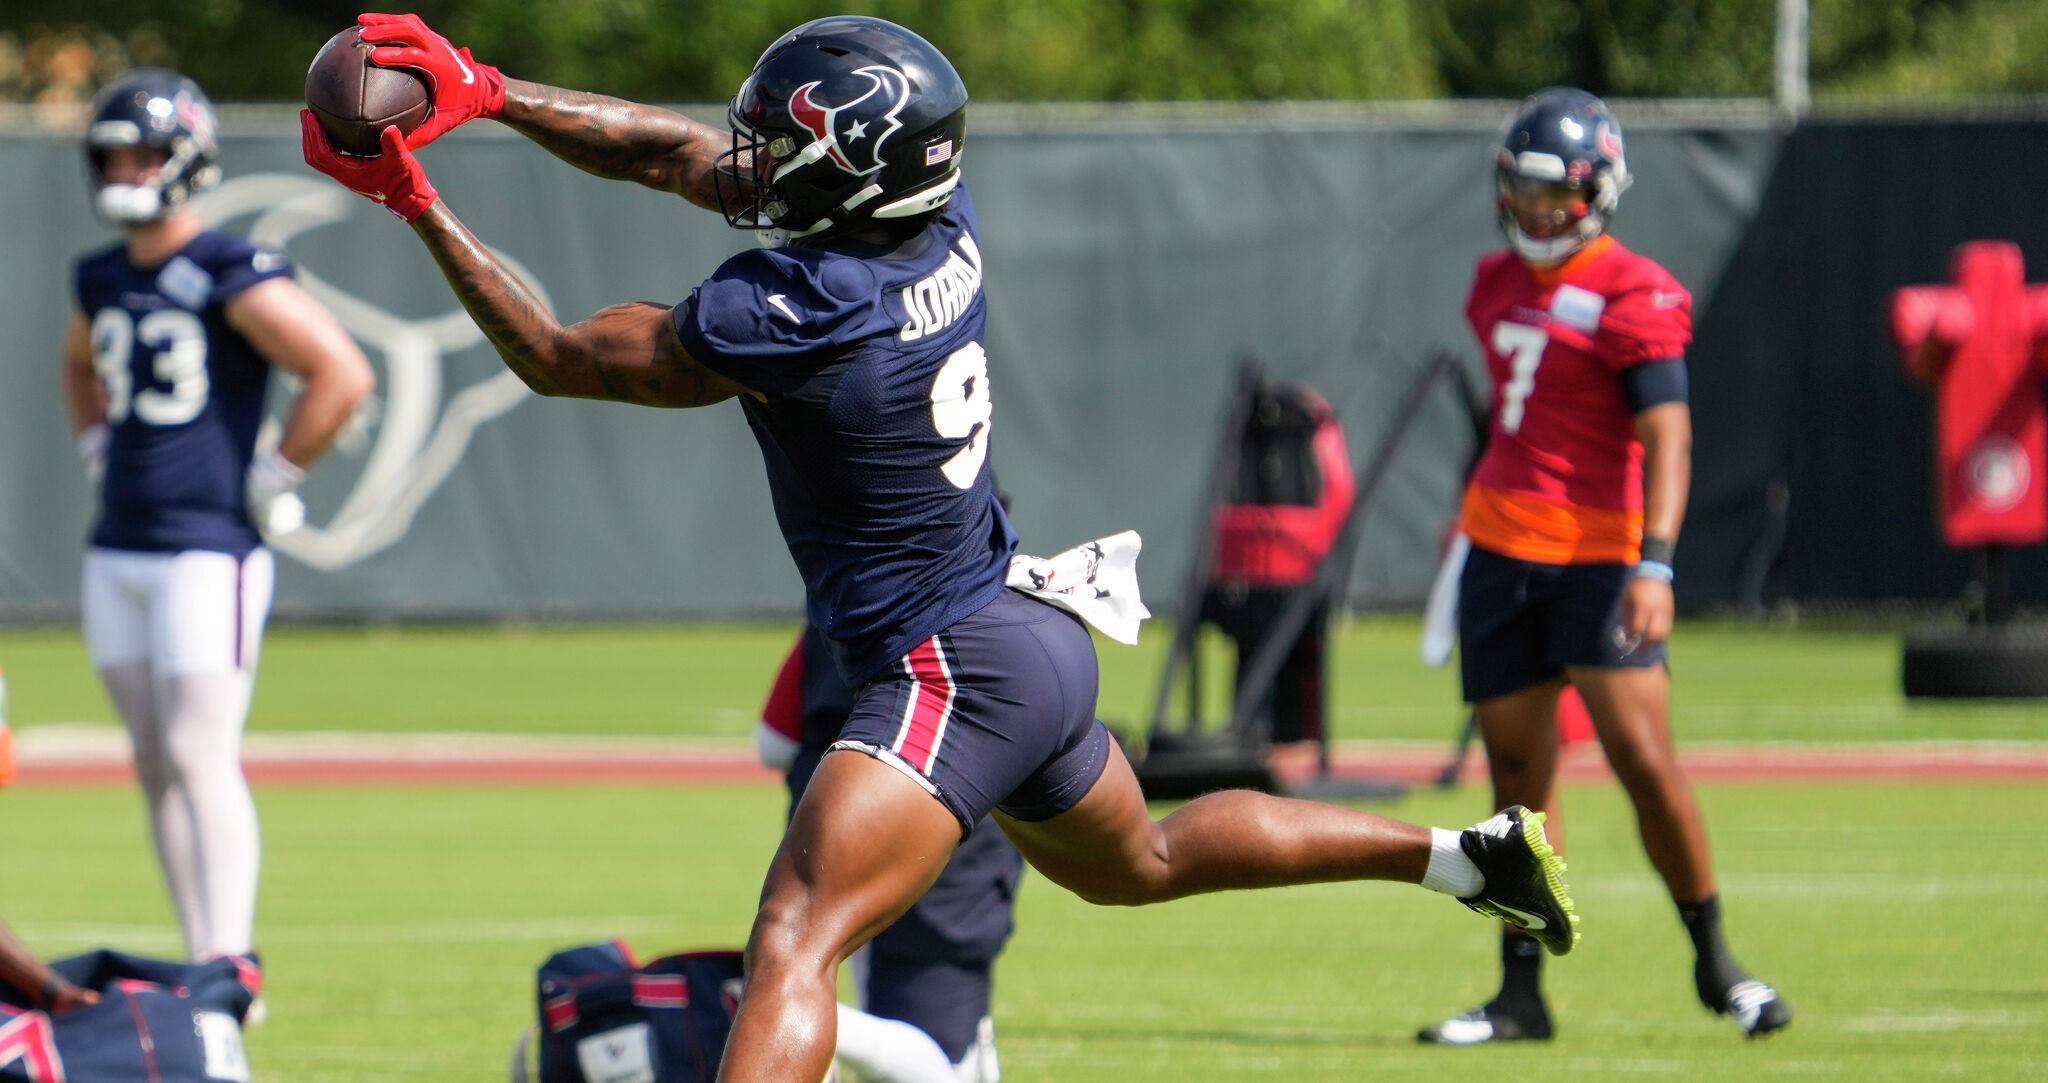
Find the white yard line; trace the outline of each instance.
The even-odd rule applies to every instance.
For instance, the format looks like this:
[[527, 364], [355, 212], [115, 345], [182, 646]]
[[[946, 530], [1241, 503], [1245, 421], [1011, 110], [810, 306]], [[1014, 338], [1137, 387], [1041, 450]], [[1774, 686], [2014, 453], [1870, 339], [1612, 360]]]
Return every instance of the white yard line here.
[[[676, 927], [676, 918], [651, 915], [590, 915], [501, 920], [444, 920], [334, 924], [294, 924], [263, 921], [258, 925], [263, 946], [308, 946], [471, 943], [476, 944], [594, 941], [629, 935], [665, 932]], [[16, 920], [9, 923], [23, 938], [42, 944], [98, 946], [112, 943], [129, 950], [178, 951], [182, 947], [177, 930], [169, 925]]]

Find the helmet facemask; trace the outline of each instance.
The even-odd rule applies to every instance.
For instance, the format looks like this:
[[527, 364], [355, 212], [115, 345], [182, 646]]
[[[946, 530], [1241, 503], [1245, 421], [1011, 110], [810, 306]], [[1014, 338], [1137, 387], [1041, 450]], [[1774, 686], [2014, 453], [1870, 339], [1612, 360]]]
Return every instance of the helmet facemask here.
[[[1565, 177], [1563, 163], [1551, 155], [1523, 154], [1521, 159], [1548, 158], [1555, 168], [1528, 168], [1529, 162], [1516, 162], [1503, 150], [1497, 176], [1497, 205], [1501, 226], [1512, 248], [1524, 259], [1535, 264], [1551, 264], [1565, 260], [1603, 233], [1619, 200], [1619, 192], [1611, 171], [1598, 171], [1591, 177]], [[1540, 237], [1524, 228], [1526, 204], [1547, 194], [1549, 227]]]

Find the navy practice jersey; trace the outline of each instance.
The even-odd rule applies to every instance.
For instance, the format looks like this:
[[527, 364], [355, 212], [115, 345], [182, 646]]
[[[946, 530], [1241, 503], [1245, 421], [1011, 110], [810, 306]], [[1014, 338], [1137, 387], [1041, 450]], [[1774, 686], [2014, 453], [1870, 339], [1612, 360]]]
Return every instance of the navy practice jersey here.
[[806, 586], [808, 618], [824, 633], [838, 669], [854, 685], [1000, 594], [1016, 538], [997, 500], [988, 464], [991, 404], [983, 331], [982, 264], [971, 201], [963, 185], [924, 233], [896, 249], [848, 245], [750, 250], [730, 259], [671, 314], [683, 345], [695, 360], [759, 393], [740, 399], [763, 454], [777, 519]]
[[224, 304], [260, 281], [292, 274], [287, 257], [226, 233], [203, 232], [160, 268], [136, 268], [122, 244], [81, 258], [76, 269], [76, 299], [89, 324], [93, 364], [106, 390], [110, 441], [102, 489], [102, 514], [91, 536], [93, 546], [148, 551], [212, 550], [243, 556], [262, 543], [245, 510], [245, 480], [262, 416], [270, 366], [225, 319]]

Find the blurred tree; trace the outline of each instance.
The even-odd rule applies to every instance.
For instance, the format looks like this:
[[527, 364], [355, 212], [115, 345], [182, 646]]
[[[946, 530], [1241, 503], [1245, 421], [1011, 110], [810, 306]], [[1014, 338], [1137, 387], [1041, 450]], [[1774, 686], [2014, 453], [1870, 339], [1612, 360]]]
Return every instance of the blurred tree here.
[[[745, 5], [696, 0], [418, 0], [407, 5], [481, 58], [515, 75], [654, 101], [722, 102], [743, 79], [759, 49], [800, 21], [839, 10], [873, 14], [915, 27], [951, 56], [979, 100], [1374, 99], [1455, 96], [1516, 97], [1547, 83], [1572, 83], [1611, 96], [1765, 96], [1770, 92], [1777, 0], [1191, 0], [761, 0]], [[131, 62], [181, 67], [223, 101], [296, 100], [313, 49], [352, 20], [361, 0], [92, 0], [7, 0], [0, 8], [0, 99], [47, 100], [79, 97]], [[2048, 91], [2048, 4], [2038, 0], [1812, 0], [1811, 76], [1817, 99]]]
[[1818, 99], [1938, 98], [1964, 94], [2048, 93], [2048, 3], [2030, 0], [1814, 0], [1811, 72]]

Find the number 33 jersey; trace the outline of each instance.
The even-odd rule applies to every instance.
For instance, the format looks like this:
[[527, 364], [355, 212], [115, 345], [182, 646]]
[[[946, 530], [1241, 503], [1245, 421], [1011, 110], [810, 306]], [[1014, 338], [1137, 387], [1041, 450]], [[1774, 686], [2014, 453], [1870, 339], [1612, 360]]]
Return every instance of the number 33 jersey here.
[[971, 199], [963, 185], [923, 233], [893, 249], [841, 241], [826, 249], [798, 246], [747, 251], [728, 260], [671, 313], [682, 345], [697, 362], [753, 390], [740, 399], [763, 455], [777, 520], [806, 587], [809, 620], [822, 631], [838, 669], [855, 686], [915, 645], [986, 605], [1001, 591], [1015, 537], [997, 501], [988, 462], [991, 409], [981, 263]]
[[158, 268], [137, 268], [122, 244], [81, 258], [76, 269], [76, 299], [88, 323], [93, 364], [105, 392], [110, 440], [101, 494], [102, 513], [90, 539], [94, 546], [139, 551], [210, 550], [243, 556], [262, 543], [245, 510], [246, 475], [262, 418], [270, 366], [226, 320], [223, 307], [236, 295], [264, 280], [292, 275], [287, 257], [232, 235], [205, 231]]
[[1546, 563], [1633, 563], [1639, 556], [1643, 501], [1643, 455], [1620, 373], [1632, 365], [1681, 358], [1691, 335], [1689, 293], [1660, 266], [1604, 235], [1557, 267], [1536, 269], [1504, 249], [1481, 259], [1465, 312], [1485, 355], [1494, 393], [1488, 444], [1466, 491], [1460, 527], [1476, 544], [1503, 555]]

